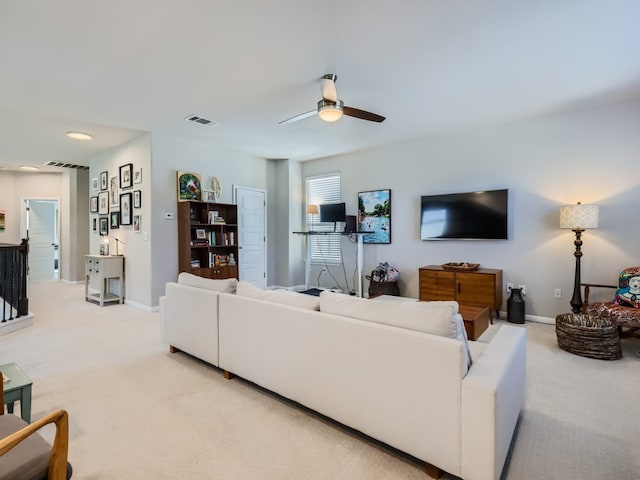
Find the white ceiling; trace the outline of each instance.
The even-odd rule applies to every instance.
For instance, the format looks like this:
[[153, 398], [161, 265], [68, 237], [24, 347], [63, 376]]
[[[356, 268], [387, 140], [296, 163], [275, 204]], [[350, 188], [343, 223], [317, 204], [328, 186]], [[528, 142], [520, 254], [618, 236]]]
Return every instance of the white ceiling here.
[[[404, 139], [482, 124], [506, 121], [640, 96], [640, 2], [636, 0], [352, 0], [161, 0], [58, 0], [0, 0], [0, 167], [21, 164], [40, 164], [52, 160], [87, 165], [90, 157], [149, 130], [199, 139], [266, 158], [310, 159], [352, 151]], [[334, 125], [322, 122], [317, 116], [281, 126], [277, 122], [314, 108], [320, 97], [320, 76], [335, 72], [339, 97], [348, 105], [384, 115], [388, 119], [380, 124], [345, 117]], [[66, 130], [91, 131], [94, 141], [81, 143], [65, 138]], [[203, 126], [183, 120], [192, 113], [219, 123], [215, 126]]]

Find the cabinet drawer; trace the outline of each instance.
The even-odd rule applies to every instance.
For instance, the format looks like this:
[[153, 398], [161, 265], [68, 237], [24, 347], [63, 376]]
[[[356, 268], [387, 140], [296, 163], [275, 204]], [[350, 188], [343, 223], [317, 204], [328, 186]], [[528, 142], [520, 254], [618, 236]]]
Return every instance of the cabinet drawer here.
[[455, 276], [453, 272], [443, 271], [419, 270], [419, 296], [420, 300], [432, 301], [447, 300], [453, 300], [455, 296], [454, 280]]
[[456, 276], [456, 297], [458, 302], [463, 304], [487, 306], [493, 308], [500, 307], [494, 305], [494, 301], [496, 294], [495, 275], [489, 275], [458, 272]]

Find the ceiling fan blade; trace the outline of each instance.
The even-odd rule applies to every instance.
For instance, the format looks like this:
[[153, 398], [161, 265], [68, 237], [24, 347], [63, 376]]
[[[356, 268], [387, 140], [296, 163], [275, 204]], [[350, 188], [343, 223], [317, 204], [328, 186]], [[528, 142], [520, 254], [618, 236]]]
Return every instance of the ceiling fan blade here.
[[315, 109], [314, 110], [303, 113], [287, 119], [279, 122], [279, 124], [283, 124], [295, 122], [312, 116], [317, 114], [319, 110]]
[[352, 107], [344, 106], [343, 111], [344, 115], [345, 115], [361, 119], [380, 123], [384, 121], [385, 117], [379, 115], [374, 113], [358, 109]]
[[335, 84], [336, 79], [337, 81], [337, 76], [333, 74], [325, 74], [321, 79], [321, 88], [322, 98], [325, 100], [336, 103], [338, 101], [337, 90]]

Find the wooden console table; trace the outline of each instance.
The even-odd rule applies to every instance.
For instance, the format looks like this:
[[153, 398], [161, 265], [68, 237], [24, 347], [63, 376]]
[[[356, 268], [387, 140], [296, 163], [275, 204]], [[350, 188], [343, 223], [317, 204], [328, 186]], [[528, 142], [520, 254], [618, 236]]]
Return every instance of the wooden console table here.
[[428, 301], [447, 300], [455, 300], [460, 304], [488, 307], [491, 310], [495, 311], [497, 318], [503, 300], [502, 293], [502, 270], [481, 268], [474, 270], [460, 270], [456, 271], [446, 270], [436, 264], [419, 268], [419, 299]]
[[[110, 256], [90, 255], [85, 255], [85, 299], [88, 301], [97, 301], [101, 307], [108, 302], [114, 302], [123, 303], [124, 281], [124, 257], [121, 255]], [[119, 295], [111, 294], [109, 290], [109, 283], [112, 278], [119, 278]], [[91, 279], [97, 280], [99, 283], [98, 293], [89, 293], [89, 286]]]

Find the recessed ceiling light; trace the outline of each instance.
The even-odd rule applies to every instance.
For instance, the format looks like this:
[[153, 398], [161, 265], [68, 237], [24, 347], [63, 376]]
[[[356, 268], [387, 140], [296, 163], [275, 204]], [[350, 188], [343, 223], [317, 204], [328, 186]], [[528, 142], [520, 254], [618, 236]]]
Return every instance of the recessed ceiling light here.
[[67, 131], [67, 136], [73, 139], [78, 140], [90, 140], [94, 137], [91, 134], [83, 132], [75, 131]]
[[30, 171], [36, 171], [40, 169], [36, 166], [28, 165], [22, 165], [21, 164], [20, 169]]

